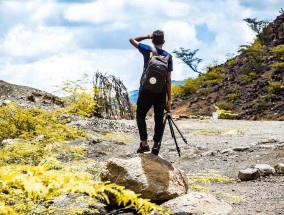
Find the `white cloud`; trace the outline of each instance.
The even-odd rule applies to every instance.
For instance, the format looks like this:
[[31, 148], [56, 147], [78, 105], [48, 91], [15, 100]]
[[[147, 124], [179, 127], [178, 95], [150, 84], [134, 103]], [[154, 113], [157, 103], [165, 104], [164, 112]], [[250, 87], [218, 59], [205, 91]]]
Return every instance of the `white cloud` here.
[[165, 23], [164, 22], [163, 29], [165, 32], [165, 37], [166, 42], [165, 45], [167, 47], [172, 51], [174, 49], [181, 47], [190, 47], [194, 49], [201, 45], [199, 41], [197, 40], [195, 26], [191, 25], [184, 21], [170, 21]]
[[81, 22], [89, 22], [95, 24], [100, 24], [108, 22], [115, 22], [115, 20], [119, 20], [121, 22], [125, 20], [128, 16], [124, 11], [123, 6], [125, 5], [125, 1], [123, 0], [118, 0], [114, 1], [110, 0], [99, 0], [94, 2], [83, 4], [71, 4], [71, 5], [67, 7], [66, 11], [64, 13], [65, 18], [70, 21]]
[[7, 81], [18, 84], [25, 83], [32, 87], [46, 90], [50, 92], [54, 91], [53, 86], [60, 84], [63, 80], [75, 80], [81, 78], [84, 73], [89, 74], [91, 78], [95, 71], [99, 71], [117, 76], [127, 84], [128, 89], [132, 90], [139, 88], [139, 80], [142, 70], [142, 58], [139, 53], [134, 50], [96, 50], [89, 52], [81, 50], [80, 51], [64, 53], [60, 54], [34, 62], [21, 64], [8, 63], [5, 65], [0, 67], [1, 77], [5, 77]]
[[5, 36], [2, 40], [0, 47], [2, 54], [10, 56], [16, 56], [35, 57], [39, 58], [40, 55], [44, 55], [57, 53], [63, 50], [67, 50], [74, 46], [73, 42], [73, 33], [64, 28], [58, 27], [52, 27], [39, 26], [35, 28], [29, 28], [25, 26], [21, 25], [17, 25], [10, 30]]
[[[80, 78], [84, 72], [92, 73], [98, 69], [106, 71], [122, 79], [129, 90], [138, 88], [143, 63], [141, 54], [129, 45], [128, 38], [150, 33], [154, 30], [159, 29], [164, 30], [166, 42], [165, 49], [170, 52], [181, 47], [193, 49], [200, 49], [196, 56], [203, 59], [202, 67], [214, 60], [224, 61], [227, 53], [236, 53], [239, 46], [252, 41], [254, 36], [252, 31], [242, 20], [248, 17], [263, 19], [274, 19], [283, 4], [283, 0], [268, 0], [260, 3], [256, 0], [251, 1], [247, 0], [160, 0], [103, 0], [85, 1], [81, 3], [74, 3], [66, 1], [63, 3], [56, 0], [29, 0], [25, 1], [13, 0], [1, 0], [0, 5], [1, 22], [0, 37], [0, 50], [1, 62], [0, 66], [1, 78], [15, 83], [28, 85], [50, 91], [53, 84], [58, 84], [65, 78]], [[196, 74], [189, 72], [188, 67], [174, 58], [174, 66], [173, 79], [183, 79]], [[198, 40], [196, 26], [205, 24], [213, 35], [211, 43]]]

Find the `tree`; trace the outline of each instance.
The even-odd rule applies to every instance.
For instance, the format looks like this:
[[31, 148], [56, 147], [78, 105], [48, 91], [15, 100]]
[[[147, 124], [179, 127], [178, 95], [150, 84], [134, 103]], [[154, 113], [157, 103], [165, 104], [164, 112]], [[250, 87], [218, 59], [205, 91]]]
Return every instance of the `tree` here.
[[179, 60], [180, 59], [187, 65], [195, 72], [200, 74], [204, 74], [197, 70], [198, 64], [203, 60], [194, 56], [196, 55], [196, 54], [199, 49], [194, 50], [192, 51], [189, 49], [187, 49], [180, 47], [180, 50], [174, 50], [173, 52], [176, 56]]
[[261, 33], [262, 33], [263, 29], [266, 28], [269, 23], [268, 21], [264, 21], [264, 20], [257, 21], [257, 19], [255, 18], [245, 18], [247, 19], [243, 19], [246, 23], [247, 21], [248, 26], [255, 32], [261, 43], [262, 43], [264, 38], [261, 37], [263, 37]]

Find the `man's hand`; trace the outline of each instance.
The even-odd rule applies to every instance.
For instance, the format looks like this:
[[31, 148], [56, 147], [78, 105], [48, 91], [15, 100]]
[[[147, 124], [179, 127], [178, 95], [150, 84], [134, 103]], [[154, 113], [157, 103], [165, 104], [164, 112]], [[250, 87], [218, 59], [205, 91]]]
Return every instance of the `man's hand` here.
[[138, 48], [139, 42], [146, 39], [152, 39], [152, 34], [147, 34], [149, 35], [134, 37], [136, 38], [132, 38], [129, 40], [130, 42], [134, 47]]
[[170, 110], [171, 108], [171, 100], [167, 100], [166, 107], [167, 110]]

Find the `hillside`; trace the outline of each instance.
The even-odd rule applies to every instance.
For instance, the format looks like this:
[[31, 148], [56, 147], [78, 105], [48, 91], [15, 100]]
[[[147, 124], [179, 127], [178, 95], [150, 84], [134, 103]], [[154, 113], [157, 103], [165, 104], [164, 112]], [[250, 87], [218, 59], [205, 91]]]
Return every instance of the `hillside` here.
[[60, 98], [49, 93], [36, 89], [27, 86], [23, 86], [9, 83], [2, 80], [0, 80], [0, 106], [4, 103], [11, 102], [24, 107], [39, 107], [39, 106], [47, 108], [61, 106], [63, 106], [63, 103]]
[[229, 60], [223, 64], [208, 67], [206, 74], [200, 76], [193, 80], [186, 80], [184, 86], [178, 88], [179, 94], [173, 101], [173, 113], [181, 115], [206, 115], [211, 116], [216, 110], [215, 105], [221, 109], [232, 111], [232, 113], [238, 114], [237, 118], [241, 119], [260, 120], [284, 120], [284, 22], [284, 14], [281, 14], [271, 23], [266, 26], [251, 45], [242, 46], [239, 51], [239, 55]]

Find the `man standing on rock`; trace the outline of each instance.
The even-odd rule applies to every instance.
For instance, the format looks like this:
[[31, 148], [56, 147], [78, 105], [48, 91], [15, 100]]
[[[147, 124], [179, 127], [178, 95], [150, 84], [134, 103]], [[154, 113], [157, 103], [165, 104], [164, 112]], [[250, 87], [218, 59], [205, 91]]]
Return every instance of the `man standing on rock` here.
[[[137, 106], [136, 117], [140, 138], [141, 141], [137, 153], [143, 153], [151, 150], [147, 141], [148, 137], [147, 132], [146, 120], [146, 115], [152, 106], [154, 107], [154, 118], [155, 122], [154, 137], [153, 136], [154, 144], [151, 152], [156, 155], [159, 153], [157, 147], [162, 137], [163, 131], [163, 117], [165, 108], [170, 111], [171, 101], [171, 73], [173, 70], [173, 64], [172, 57], [167, 51], [163, 50], [163, 46], [165, 42], [164, 37], [164, 31], [157, 30], [152, 33], [144, 36], [140, 36], [130, 39], [130, 43], [136, 48], [140, 51], [144, 58], [144, 70], [140, 83], [139, 94], [137, 102]], [[151, 59], [154, 56], [160, 56], [156, 58], [159, 58], [162, 63], [166, 62], [164, 80], [161, 81], [161, 90], [153, 92], [150, 85], [154, 85], [161, 80], [157, 80], [160, 76], [151, 77], [147, 78], [145, 74], [149, 71], [150, 64], [154, 64]], [[145, 44], [141, 43], [141, 41], [146, 39], [152, 39], [153, 47]], [[145, 83], [146, 78], [149, 81], [150, 89]], [[160, 68], [159, 65], [156, 67]], [[150, 73], [154, 71], [148, 72]]]

